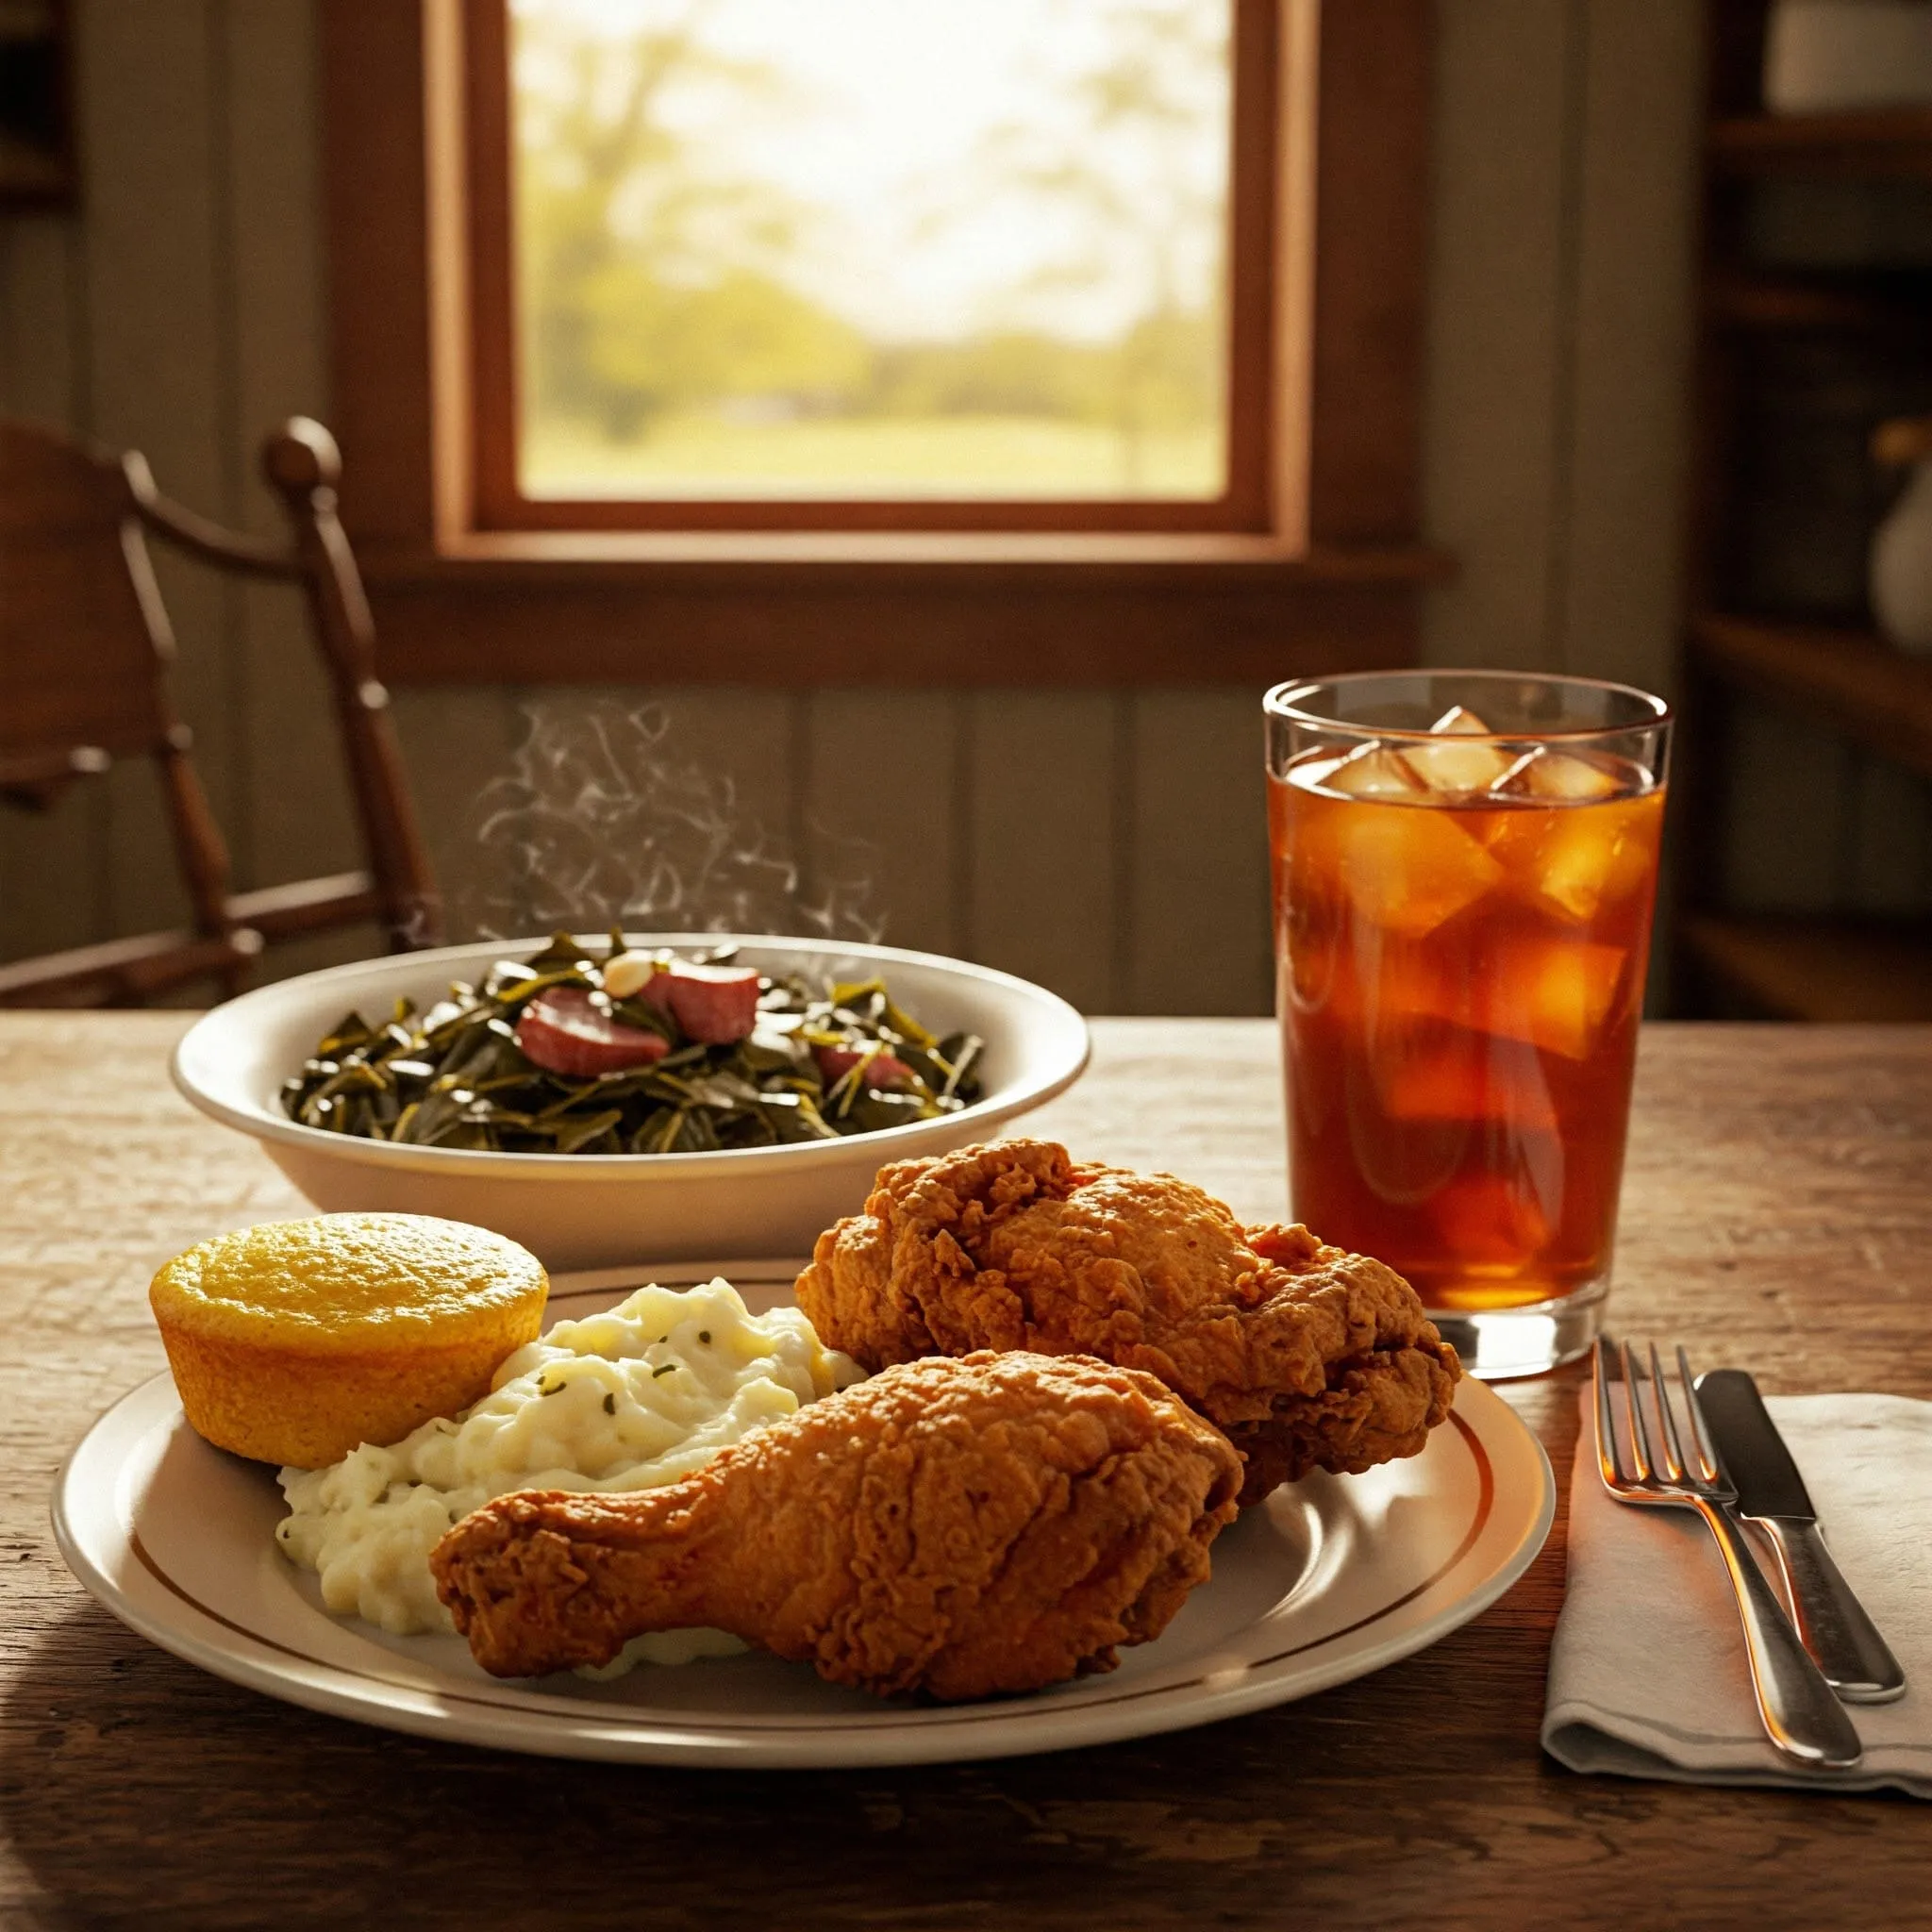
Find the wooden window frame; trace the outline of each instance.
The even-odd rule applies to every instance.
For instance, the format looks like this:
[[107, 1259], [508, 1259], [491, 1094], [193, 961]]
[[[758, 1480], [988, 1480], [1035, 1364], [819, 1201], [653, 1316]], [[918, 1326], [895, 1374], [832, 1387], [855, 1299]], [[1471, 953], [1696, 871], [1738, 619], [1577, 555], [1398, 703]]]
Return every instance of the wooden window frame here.
[[626, 499], [530, 498], [518, 476], [520, 366], [514, 255], [509, 0], [468, 0], [465, 18], [465, 184], [470, 214], [471, 415], [475, 428], [472, 493], [474, 525], [480, 529], [842, 530], [1102, 531], [1267, 531], [1276, 481], [1268, 473], [1274, 438], [1270, 355], [1275, 292], [1270, 273], [1274, 256], [1280, 10], [1276, 0], [1232, 0], [1225, 395], [1226, 486], [1212, 498]]
[[1268, 434], [1252, 425], [1242, 449], [1268, 452], [1246, 494], [1216, 507], [1223, 527], [1174, 528], [1171, 505], [1121, 506], [1153, 527], [1016, 527], [1008, 504], [977, 505], [957, 528], [865, 527], [775, 528], [593, 526], [492, 528], [505, 505], [478, 486], [506, 460], [474, 405], [480, 361], [508, 355], [507, 331], [479, 327], [470, 291], [492, 258], [507, 291], [507, 228], [478, 190], [468, 132], [479, 108], [469, 49], [503, 28], [502, 0], [325, 0], [320, 11], [325, 188], [330, 253], [333, 422], [344, 452], [343, 511], [375, 604], [385, 675], [401, 682], [725, 682], [789, 685], [1249, 682], [1412, 660], [1420, 588], [1447, 574], [1447, 560], [1419, 541], [1419, 434], [1431, 36], [1431, 0], [1242, 0], [1241, 57], [1269, 67], [1237, 121], [1238, 167], [1269, 186], [1237, 204], [1236, 248], [1267, 257], [1272, 276], [1244, 278], [1246, 320], [1233, 316]]

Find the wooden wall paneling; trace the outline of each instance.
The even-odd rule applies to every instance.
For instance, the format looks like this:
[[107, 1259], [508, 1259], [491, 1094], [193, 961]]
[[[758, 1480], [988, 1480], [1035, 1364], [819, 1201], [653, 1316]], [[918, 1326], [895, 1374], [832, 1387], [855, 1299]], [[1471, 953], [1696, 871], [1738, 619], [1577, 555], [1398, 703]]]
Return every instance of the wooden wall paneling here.
[[1173, 689], [1134, 692], [1125, 746], [1130, 863], [1123, 1010], [1141, 1013], [1258, 1014], [1273, 1009], [1265, 790], [1259, 690]]
[[395, 718], [435, 877], [443, 894], [449, 941], [461, 942], [485, 930], [508, 934], [521, 925], [524, 916], [499, 849], [488, 846], [478, 838], [487, 817], [486, 789], [509, 774], [522, 725], [514, 690], [492, 686], [461, 691], [401, 691], [395, 697]]
[[693, 775], [725, 789], [737, 842], [747, 858], [762, 857], [803, 867], [795, 787], [804, 701], [786, 693], [733, 687], [675, 686], [646, 692], [625, 688], [612, 694], [629, 705], [643, 699], [662, 713], [664, 757], [689, 783]]
[[[291, 413], [329, 420], [322, 333], [325, 281], [322, 251], [313, 7], [306, 0], [251, 0], [217, 13], [217, 58], [226, 98], [224, 219], [232, 271], [233, 370], [225, 454], [228, 493], [242, 525], [272, 539], [285, 539], [288, 522], [260, 478], [257, 460], [262, 438]], [[343, 757], [332, 719], [326, 683], [299, 590], [253, 582], [238, 587], [241, 613], [238, 691], [241, 723], [235, 811], [230, 827], [239, 883], [256, 887], [345, 870], [360, 862]], [[325, 933], [278, 946], [267, 971], [280, 976], [376, 951], [379, 938], [374, 926]]]
[[1042, 983], [1088, 1012], [1117, 1011], [1122, 996], [1112, 939], [1120, 908], [1121, 828], [1115, 806], [1121, 700], [1108, 692], [977, 691], [962, 696], [969, 777], [966, 824], [967, 928], [974, 959]]
[[[381, 299], [342, 301], [317, 321], [329, 341], [333, 429], [343, 454], [343, 520], [354, 541], [410, 539], [434, 527], [429, 363], [430, 320], [423, 259], [427, 220], [423, 152], [425, 81], [423, 52], [425, 8], [414, 0], [327, 0], [317, 10], [322, 99], [357, 104], [355, 113], [323, 114], [322, 136], [325, 178], [325, 232], [331, 284], [341, 290], [380, 290]], [[358, 210], [378, 207], [397, 213], [395, 221], [365, 221]]]
[[1575, 205], [1576, 286], [1566, 380], [1572, 392], [1569, 473], [1558, 480], [1566, 561], [1551, 641], [1552, 659], [1565, 670], [1665, 691], [1673, 681], [1681, 608], [1680, 560], [1688, 463], [1705, 0], [1648, 0], [1644, 6], [1590, 7], [1585, 12], [1580, 176]]
[[864, 906], [889, 943], [950, 953], [969, 948], [960, 891], [966, 812], [962, 809], [961, 707], [951, 691], [848, 689], [814, 691], [806, 698], [800, 784], [807, 875], [817, 897], [836, 887], [841, 903]]
[[[7, 407], [28, 362], [58, 366], [70, 339], [83, 343], [57, 413], [86, 425], [88, 385], [102, 385], [102, 433], [148, 446], [163, 484], [210, 512], [259, 517], [252, 446], [279, 413], [324, 399], [309, 379], [325, 327], [317, 215], [306, 187], [311, 109], [299, 97], [313, 34], [367, 111], [338, 136], [380, 196], [421, 197], [408, 149], [420, 86], [412, 7], [383, 0], [98, 0], [81, 12], [90, 201], [74, 229], [37, 217], [8, 223]], [[1622, 353], [1594, 323], [1591, 294], [1635, 216], [1614, 205], [1624, 176], [1645, 206], [1662, 191], [1644, 155], [1590, 154], [1591, 126], [1641, 68], [1641, 28], [1585, 0], [1457, 0], [1439, 7], [1426, 436], [1428, 532], [1462, 556], [1461, 577], [1434, 595], [1427, 647], [1434, 661], [1543, 662], [1552, 582], [1563, 585], [1581, 640], [1656, 593], [1627, 579], [1658, 567], [1642, 548], [1579, 541], [1568, 565], [1557, 559], [1552, 513], [1570, 400], [1579, 463], [1590, 462], [1591, 411], [1616, 408], [1620, 379], [1594, 377], [1592, 358]], [[1006, 749], [991, 737], [1001, 700], [860, 691], [715, 695], [691, 715], [697, 739], [756, 745], [767, 770], [782, 726], [799, 844], [810, 827], [891, 839], [878, 872], [891, 938], [995, 950], [1024, 943], [1050, 964], [1050, 937], [1022, 932], [1023, 908], [1052, 905], [1044, 876], [1000, 876], [1005, 823], [1032, 817], [1021, 781], [1052, 792], [1057, 825], [1089, 827], [1119, 791], [1111, 904], [1120, 964], [1107, 1004], [1194, 1005], [1196, 935], [1182, 930], [1219, 891], [1187, 826], [1202, 821], [1254, 843], [1255, 954], [1265, 958], [1258, 762], [1250, 694], [1233, 700], [1224, 731], [1187, 723], [1196, 694], [1031, 693]], [[502, 687], [404, 694], [398, 703], [412, 774], [458, 915], [490, 888], [475, 836], [477, 791], [506, 770], [520, 726], [517, 691]], [[242, 829], [262, 876], [316, 841], [332, 809], [313, 785], [286, 783], [285, 731], [302, 724], [308, 646], [279, 656], [280, 624], [250, 598], [242, 625], [247, 771]], [[362, 387], [391, 422], [418, 408], [428, 332], [406, 260], [376, 265], [402, 297], [356, 309], [338, 350], [381, 379]], [[359, 538], [396, 538], [428, 525], [427, 425], [403, 423], [425, 467], [358, 491], [358, 440], [371, 426], [331, 401]], [[0, 942], [38, 951], [66, 939], [44, 924], [105, 888], [106, 870], [86, 863], [84, 825], [61, 863], [23, 869], [46, 894], [29, 937], [8, 923], [13, 827], [45, 828], [0, 814]], [[1180, 627], [1190, 651], [1209, 651], [1236, 614], [1190, 591], [1116, 629]], [[24, 249], [57, 257], [73, 247], [79, 301], [69, 312], [43, 292], [60, 278], [36, 270], [38, 320], [23, 323]], [[233, 308], [195, 330], [180, 285], [197, 273], [210, 291], [231, 273]], [[517, 591], [489, 597], [484, 627], [528, 646]], [[607, 675], [633, 675], [639, 622], [627, 604]], [[1109, 780], [1092, 778], [1093, 747], [1109, 717], [1124, 721]], [[479, 645], [469, 622], [435, 645], [445, 675]], [[1580, 199], [1591, 211], [1577, 253], [1564, 254], [1564, 209]], [[1817, 870], [1771, 851], [1755, 861], [1759, 881]], [[1618, 502], [1636, 458], [1619, 456], [1592, 501]], [[337, 226], [328, 239], [338, 258], [383, 241]], [[1246, 970], [1242, 1006], [1266, 1010], [1265, 967]], [[1022, 748], [1036, 742], [1065, 762], [1042, 779]], [[411, 599], [392, 592], [384, 614], [399, 637]], [[184, 649], [206, 642], [177, 593]], [[896, 742], [907, 718], [925, 724], [908, 759]], [[1229, 745], [1225, 767], [1195, 749], [1195, 736]], [[1253, 783], [1255, 815], [1217, 787]], [[1000, 615], [975, 609], [962, 630], [980, 637]], [[1103, 895], [1088, 871], [1081, 921]], [[1683, 0], [1659, 0], [1668, 29]]]
[[[0, 414], [65, 426], [84, 426], [85, 397], [73, 346], [85, 338], [75, 276], [77, 242], [73, 222], [61, 217], [22, 214], [0, 221]], [[101, 875], [107, 824], [107, 796], [98, 783], [73, 787], [44, 813], [0, 808], [0, 959], [14, 959], [108, 938]]]
[[46, 214], [16, 214], [0, 218], [0, 406], [9, 416], [61, 426], [84, 426], [86, 400], [75, 348], [84, 338], [84, 318], [75, 304], [76, 227], [71, 217]]
[[1313, 541], [1350, 543], [1411, 538], [1419, 521], [1418, 466], [1428, 206], [1430, 59], [1434, 22], [1445, 9], [1426, 0], [1349, 0], [1324, 8], [1319, 27], [1318, 190], [1309, 423], [1308, 531]]
[[806, 703], [796, 694], [726, 687], [669, 687], [656, 699], [664, 718], [663, 746], [675, 785], [703, 800], [716, 818], [710, 836], [724, 848], [715, 875], [695, 900], [700, 924], [712, 925], [723, 920], [778, 931], [811, 930], [806, 906], [817, 904], [798, 784], [805, 760]]
[[632, 928], [799, 930], [808, 891], [792, 817], [797, 730], [792, 698], [721, 688], [531, 687], [513, 695], [513, 744], [505, 768], [507, 785], [491, 793], [482, 818], [493, 823], [482, 863], [509, 889], [521, 928], [539, 930], [564, 921], [593, 928], [621, 919]]
[[1876, 758], [1859, 757], [1850, 775], [1852, 796], [1848, 830], [1851, 847], [1846, 858], [1847, 904], [1854, 910], [1874, 913], [1924, 913], [1932, 900], [1932, 785], [1893, 764]]
[[1438, 9], [1424, 481], [1425, 531], [1458, 558], [1457, 575], [1426, 597], [1424, 652], [1428, 662], [1530, 668], [1546, 664], [1551, 579], [1561, 554], [1556, 517], [1564, 451], [1571, 235], [1580, 28], [1575, 0], [1459, 0]]
[[[208, 514], [230, 515], [223, 444], [227, 368], [226, 266], [219, 212], [221, 113], [210, 10], [205, 0], [144, 0], [141, 6], [95, 5], [77, 9], [76, 61], [81, 75], [80, 137], [86, 181], [84, 225], [92, 432], [110, 445], [143, 449], [164, 491]], [[158, 554], [158, 572], [180, 649], [174, 689], [196, 738], [195, 762], [219, 821], [227, 825], [235, 817], [236, 608], [208, 574]], [[104, 782], [109, 797], [108, 899], [113, 928], [129, 932], [181, 920], [187, 908], [153, 772], [131, 762], [114, 767]]]
[[1729, 724], [1728, 790], [1722, 819], [1728, 831], [1723, 902], [1740, 910], [1814, 911], [1831, 909], [1840, 898], [1845, 853], [1851, 849], [1851, 754], [1841, 742], [1784, 711], [1740, 700]]

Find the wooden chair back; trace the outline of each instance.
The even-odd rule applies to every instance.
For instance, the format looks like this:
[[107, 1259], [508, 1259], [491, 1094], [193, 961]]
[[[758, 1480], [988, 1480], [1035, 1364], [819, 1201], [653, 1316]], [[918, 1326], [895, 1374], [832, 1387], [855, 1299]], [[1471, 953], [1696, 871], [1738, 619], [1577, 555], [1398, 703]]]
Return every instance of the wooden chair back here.
[[[438, 943], [441, 923], [382, 686], [375, 675], [374, 628], [360, 579], [335, 508], [341, 458], [329, 432], [309, 419], [292, 418], [263, 445], [262, 469], [288, 514], [291, 541], [281, 547], [228, 532], [161, 496], [138, 452], [112, 458], [42, 428], [0, 422], [0, 802], [43, 809], [66, 788], [130, 757], [155, 761], [193, 924], [190, 930], [142, 935], [0, 967], [0, 1005], [133, 1005], [190, 980], [212, 976], [233, 992], [266, 942], [331, 926], [378, 921], [393, 949]], [[175, 709], [167, 677], [176, 648], [146, 544], [150, 534], [221, 569], [302, 586], [331, 692], [364, 852], [362, 870], [237, 895], [230, 891], [228, 854], [192, 765], [191, 733]]]

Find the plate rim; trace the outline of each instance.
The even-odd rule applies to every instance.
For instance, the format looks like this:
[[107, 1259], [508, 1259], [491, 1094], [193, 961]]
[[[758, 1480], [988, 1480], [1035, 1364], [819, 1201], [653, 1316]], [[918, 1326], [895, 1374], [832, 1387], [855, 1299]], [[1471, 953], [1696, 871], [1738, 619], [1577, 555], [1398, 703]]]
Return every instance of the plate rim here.
[[[200, 1670], [277, 1700], [380, 1729], [532, 1756], [732, 1769], [798, 1770], [954, 1762], [1042, 1754], [1163, 1734], [1291, 1702], [1381, 1670], [1429, 1646], [1481, 1614], [1517, 1582], [1544, 1546], [1554, 1522], [1557, 1488], [1547, 1452], [1534, 1429], [1489, 1385], [1466, 1376], [1450, 1419], [1491, 1472], [1497, 1501], [1504, 1491], [1497, 1441], [1511, 1442], [1536, 1495], [1507, 1551], [1482, 1557], [1484, 1520], [1439, 1571], [1375, 1614], [1378, 1620], [1450, 1587], [1475, 1559], [1485, 1571], [1435, 1607], [1368, 1642], [1353, 1641], [1362, 1625], [1351, 1624], [1275, 1661], [1240, 1666], [1225, 1683], [1155, 1684], [1105, 1703], [1054, 1705], [1017, 1699], [919, 1708], [901, 1724], [822, 1723], [727, 1733], [720, 1720], [641, 1710], [614, 1721], [589, 1706], [580, 1718], [489, 1703], [469, 1713], [440, 1690], [352, 1673], [334, 1663], [295, 1655], [195, 1600], [156, 1565], [114, 1503], [108, 1503], [114, 1542], [188, 1614], [173, 1616], [142, 1601], [103, 1567], [77, 1522], [75, 1485], [92, 1454], [104, 1454], [116, 1419], [156, 1400], [162, 1386], [178, 1412], [172, 1376], [165, 1368], [122, 1394], [94, 1419], [61, 1463], [50, 1498], [53, 1532], [61, 1556], [88, 1593], [134, 1632]], [[586, 1276], [726, 1274], [724, 1264], [669, 1263], [562, 1274], [554, 1286], [585, 1293], [609, 1284]], [[1475, 1417], [1462, 1407], [1473, 1390]]]

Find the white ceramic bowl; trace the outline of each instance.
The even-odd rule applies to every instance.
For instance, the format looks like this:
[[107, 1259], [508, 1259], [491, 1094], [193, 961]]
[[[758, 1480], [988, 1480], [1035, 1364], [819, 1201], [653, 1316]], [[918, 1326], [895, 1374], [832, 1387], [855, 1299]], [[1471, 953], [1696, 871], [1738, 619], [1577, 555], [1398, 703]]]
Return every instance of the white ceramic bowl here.
[[990, 1139], [1004, 1123], [1062, 1091], [1085, 1070], [1091, 1047], [1084, 1019], [1059, 997], [1014, 976], [946, 958], [878, 946], [759, 936], [633, 935], [634, 945], [695, 948], [737, 941], [741, 960], [766, 971], [850, 979], [884, 975], [896, 1003], [940, 1035], [965, 1029], [984, 1038], [983, 1098], [953, 1115], [833, 1141], [660, 1156], [553, 1156], [397, 1145], [326, 1132], [292, 1122], [281, 1108], [280, 1089], [334, 1024], [351, 1008], [375, 1019], [405, 994], [426, 1008], [456, 979], [475, 980], [495, 959], [531, 958], [543, 939], [475, 944], [357, 962], [263, 987], [209, 1011], [182, 1039], [172, 1060], [175, 1085], [204, 1113], [255, 1138], [301, 1191], [322, 1209], [420, 1212], [479, 1224], [523, 1242], [556, 1271], [715, 1255], [805, 1255], [822, 1229], [860, 1208], [880, 1165]]

